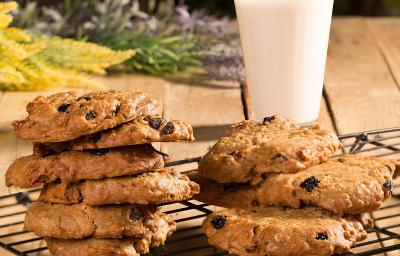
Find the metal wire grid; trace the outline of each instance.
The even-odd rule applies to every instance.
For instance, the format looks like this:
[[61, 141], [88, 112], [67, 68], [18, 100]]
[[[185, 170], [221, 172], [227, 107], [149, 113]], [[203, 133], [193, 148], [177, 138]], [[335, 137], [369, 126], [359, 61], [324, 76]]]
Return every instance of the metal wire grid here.
[[[178, 224], [178, 229], [168, 240], [164, 246], [155, 249], [148, 255], [189, 255], [193, 256], [200, 255], [229, 255], [225, 252], [220, 251], [209, 245], [206, 238], [201, 232], [201, 224], [203, 220], [215, 207], [193, 200], [189, 201], [162, 205], [162, 210], [171, 216]], [[13, 254], [22, 256], [31, 255], [49, 255], [43, 239], [27, 231], [22, 231], [23, 221], [27, 208], [31, 202], [37, 198], [40, 189], [0, 196], [0, 246]], [[392, 200], [377, 211], [370, 213], [375, 223], [375, 228], [368, 231], [369, 236], [366, 241], [358, 243], [353, 250], [355, 252], [345, 255], [356, 255], [360, 256], [375, 255], [400, 255], [400, 183], [395, 181]], [[382, 157], [387, 157], [400, 160], [400, 128], [395, 128], [344, 135], [340, 137], [344, 147], [344, 153], [359, 154]], [[193, 158], [173, 162], [168, 164], [169, 167], [182, 167], [189, 172], [193, 167], [189, 163], [196, 163], [200, 158]]]

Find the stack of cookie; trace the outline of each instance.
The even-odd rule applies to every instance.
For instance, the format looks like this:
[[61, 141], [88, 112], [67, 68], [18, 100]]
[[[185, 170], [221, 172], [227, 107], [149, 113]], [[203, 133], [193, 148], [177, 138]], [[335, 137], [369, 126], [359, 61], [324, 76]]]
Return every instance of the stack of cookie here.
[[220, 139], [200, 161], [198, 173], [192, 176], [201, 185], [201, 193], [197, 196], [198, 200], [215, 205], [230, 208], [213, 214], [206, 219], [203, 226], [211, 244], [235, 254], [244, 255], [326, 255], [348, 252], [355, 243], [368, 237], [365, 229], [372, 228], [374, 222], [366, 212], [378, 209], [383, 202], [390, 197], [393, 188], [392, 180], [400, 171], [400, 165], [397, 161], [348, 155], [330, 158], [341, 145], [337, 137], [331, 132], [323, 129], [319, 126], [301, 127], [296, 123], [281, 116], [276, 115], [265, 119], [262, 124], [251, 121], [244, 121], [232, 127], [230, 135]]
[[46, 97], [39, 97], [27, 105], [28, 117], [21, 121], [15, 121], [13, 125], [18, 136], [23, 139], [34, 141], [33, 154], [16, 159], [6, 172], [6, 185], [27, 188], [44, 185], [38, 202], [33, 203], [27, 213], [25, 221], [25, 229], [45, 238], [51, 253], [57, 256], [136, 255], [148, 252], [150, 247], [161, 245], [175, 229], [176, 224], [157, 208], [156, 204], [186, 200], [199, 192], [199, 186], [184, 175], [164, 168], [165, 155], [153, 148], [151, 142], [188, 141], [194, 140], [191, 126], [185, 122], [165, 119], [157, 115], [158, 103], [141, 92], [111, 90], [94, 92], [79, 97], [73, 92], [61, 93]]

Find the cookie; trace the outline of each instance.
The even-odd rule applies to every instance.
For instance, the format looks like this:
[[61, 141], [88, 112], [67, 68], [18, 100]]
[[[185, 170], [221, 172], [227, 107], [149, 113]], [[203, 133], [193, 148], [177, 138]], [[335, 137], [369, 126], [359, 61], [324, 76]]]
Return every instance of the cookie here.
[[220, 183], [228, 183], [232, 182], [241, 183], [251, 182], [251, 184], [256, 184], [262, 181], [264, 176], [270, 173], [292, 173], [301, 171], [313, 165], [326, 161], [341, 145], [335, 134], [316, 125], [308, 127], [301, 127], [292, 121], [278, 115], [266, 118], [263, 124], [258, 123], [254, 121], [244, 121], [231, 127], [231, 134], [220, 139], [199, 162], [199, 172], [201, 176], [214, 180]]
[[375, 158], [370, 158], [352, 155], [348, 155], [331, 159], [324, 163], [313, 166], [301, 172], [286, 174], [269, 174], [264, 181], [255, 186], [248, 184], [231, 183], [225, 184], [220, 184], [210, 180], [194, 176], [190, 177], [201, 185], [201, 193], [195, 197], [196, 199], [207, 203], [225, 207], [237, 207], [242, 208], [256, 206], [266, 206], [270, 205], [297, 208], [304, 206], [314, 206], [338, 213], [356, 214], [375, 210], [379, 208], [384, 201], [390, 197], [393, 188], [392, 183], [394, 176], [400, 172], [400, 165], [397, 161]]
[[192, 127], [187, 123], [183, 121], [166, 119], [156, 115], [149, 116], [140, 116], [131, 121], [118, 126], [114, 128], [96, 133], [91, 135], [87, 135], [67, 143], [47, 143], [46, 145], [35, 143], [34, 154], [46, 152], [46, 148], [51, 151], [56, 152], [64, 151], [68, 149], [73, 150], [79, 150], [103, 148], [108, 148], [128, 145], [147, 144], [153, 142], [193, 141], [194, 140]]
[[294, 209], [273, 207], [255, 208], [246, 210], [230, 209], [213, 213], [207, 217], [203, 224], [203, 229], [207, 236], [210, 244], [234, 254], [245, 256], [255, 256], [262, 255], [279, 256], [294, 255], [327, 256], [336, 253], [344, 253], [349, 252], [351, 247], [357, 242], [367, 238], [367, 234], [362, 225], [355, 217], [341, 217], [335, 214], [315, 208]]
[[80, 151], [68, 151], [57, 154], [44, 157], [33, 155], [22, 157], [15, 160], [8, 169], [6, 173], [6, 185], [24, 188], [33, 187], [45, 183], [53, 182], [60, 179], [64, 183], [86, 179], [97, 179], [127, 175], [132, 175], [149, 171], [155, 168], [162, 168], [164, 164], [163, 156], [155, 151], [151, 145], [141, 145], [139, 146], [131, 146], [108, 149], [95, 149], [82, 152]]
[[50, 204], [42, 202], [34, 202], [27, 212], [25, 219], [24, 230], [30, 231], [41, 237], [51, 237], [65, 239], [76, 239], [88, 237], [101, 238], [120, 238], [124, 236], [133, 237], [140, 237], [156, 235], [155, 233], [165, 233], [164, 229], [169, 230], [175, 229], [175, 223], [169, 220], [167, 215], [157, 211], [156, 207], [152, 206], [142, 206], [122, 205], [116, 206], [112, 205], [104, 206], [91, 206], [84, 204], [65, 205], [61, 204]]
[[123, 203], [140, 204], [157, 204], [171, 202], [181, 201], [189, 199], [195, 194], [199, 193], [199, 184], [189, 180], [187, 176], [171, 170], [164, 169], [156, 171], [144, 173], [136, 176], [130, 176], [104, 179], [100, 180], [88, 180], [77, 183], [58, 183], [47, 184], [41, 192], [39, 200], [50, 203], [56, 203], [67, 204], [83, 202], [90, 205], [117, 204]]
[[176, 229], [172, 225], [170, 230], [164, 229], [153, 236], [137, 237], [133, 237], [118, 239], [105, 239], [93, 238], [69, 240], [45, 237], [49, 251], [55, 256], [138, 256], [142, 254], [148, 253], [150, 248], [162, 245], [168, 236]]
[[118, 125], [129, 121], [141, 115], [156, 114], [158, 105], [157, 101], [150, 98], [144, 93], [133, 91], [104, 90], [93, 92], [80, 96], [75, 92], [70, 92], [60, 93], [47, 97], [40, 96], [28, 104], [26, 108], [28, 115], [24, 120], [12, 122], [18, 138], [39, 142], [53, 142], [68, 141], [89, 134], [114, 127]]

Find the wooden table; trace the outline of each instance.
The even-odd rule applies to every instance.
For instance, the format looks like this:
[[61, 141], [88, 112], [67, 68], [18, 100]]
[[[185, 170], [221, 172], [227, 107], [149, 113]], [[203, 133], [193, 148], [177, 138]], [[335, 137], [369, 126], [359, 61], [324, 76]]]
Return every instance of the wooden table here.
[[[349, 133], [382, 128], [400, 127], [400, 18], [337, 18], [333, 20], [326, 72], [324, 91], [319, 122], [323, 125], [334, 130], [340, 135]], [[194, 77], [179, 79], [164, 79], [143, 75], [123, 75], [100, 78], [109, 88], [127, 88], [145, 91], [162, 102], [164, 116], [174, 118], [186, 120], [193, 125], [197, 141], [193, 143], [172, 143], [160, 145], [163, 151], [171, 155], [173, 159], [181, 159], [203, 155], [209, 146], [224, 133], [229, 124], [240, 121], [244, 119], [243, 103], [239, 84], [233, 82], [219, 81], [212, 81], [199, 77]], [[4, 185], [4, 173], [12, 160], [19, 156], [31, 154], [31, 144], [17, 139], [10, 125], [13, 120], [22, 118], [26, 115], [24, 106], [37, 95], [48, 95], [54, 93], [54, 92], [4, 92], [0, 94], [0, 195], [9, 191]]]

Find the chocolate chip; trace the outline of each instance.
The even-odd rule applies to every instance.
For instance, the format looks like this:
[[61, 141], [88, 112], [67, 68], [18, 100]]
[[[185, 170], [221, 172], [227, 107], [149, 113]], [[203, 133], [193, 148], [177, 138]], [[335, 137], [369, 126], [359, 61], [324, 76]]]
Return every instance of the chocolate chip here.
[[146, 120], [152, 128], [158, 130], [161, 126], [164, 120], [162, 119], [164, 118], [152, 118], [148, 116], [143, 120]]
[[119, 113], [121, 105], [117, 105], [115, 106], [114, 115], [117, 115]]
[[277, 153], [277, 154], [272, 157], [273, 162], [274, 161], [283, 162], [287, 162], [289, 158], [284, 154], [280, 152]]
[[173, 132], [174, 128], [174, 124], [172, 122], [168, 122], [163, 129], [162, 128], [161, 134], [171, 134]]
[[79, 101], [83, 99], [87, 101], [90, 101], [91, 99], [91, 97], [89, 96], [80, 96], [82, 97], [78, 97], [77, 101]]
[[89, 150], [89, 151], [91, 155], [95, 155], [99, 156], [104, 155], [109, 152], [109, 149], [108, 148], [104, 148], [102, 149], [95, 149]]
[[91, 120], [95, 118], [96, 116], [96, 112], [95, 111], [91, 111], [87, 113], [85, 117], [87, 121], [88, 120]]
[[388, 180], [383, 184], [383, 188], [389, 191], [390, 192], [392, 192], [394, 187], [392, 182], [391, 180]]
[[94, 143], [98, 142], [101, 138], [101, 133], [96, 133], [94, 134], [89, 136], [89, 140], [93, 143]]
[[311, 176], [311, 177], [303, 181], [300, 185], [301, 188], [305, 188], [307, 192], [312, 192], [315, 187], [319, 187], [320, 183], [320, 182], [315, 176]]
[[263, 119], [263, 123], [264, 125], [268, 123], [270, 123], [276, 118], [273, 116], [268, 116]]
[[141, 216], [141, 213], [139, 212], [134, 208], [132, 208], [130, 213], [129, 218], [130, 220], [135, 221], [140, 220]]
[[315, 238], [317, 240], [327, 240], [328, 239], [328, 235], [325, 233], [318, 233]]
[[227, 220], [227, 216], [217, 215], [218, 216], [214, 216], [211, 220], [211, 222], [212, 226], [216, 229], [220, 229], [223, 228]]
[[60, 112], [67, 113], [68, 109], [71, 104], [66, 103], [62, 103], [64, 104], [59, 105], [57, 109], [59, 113]]

